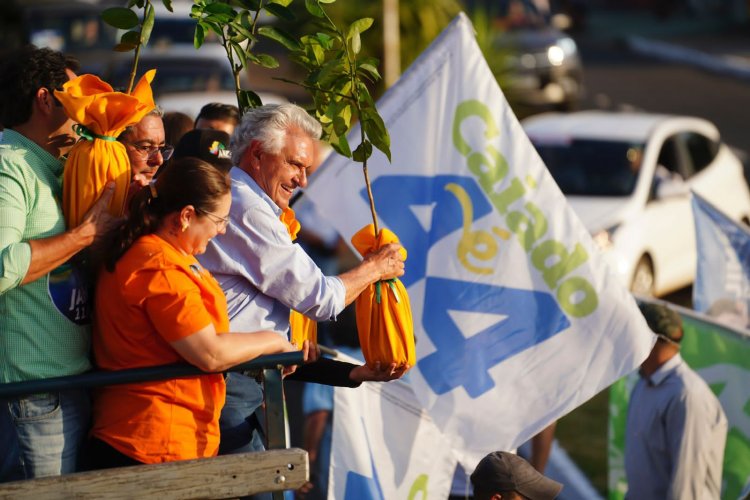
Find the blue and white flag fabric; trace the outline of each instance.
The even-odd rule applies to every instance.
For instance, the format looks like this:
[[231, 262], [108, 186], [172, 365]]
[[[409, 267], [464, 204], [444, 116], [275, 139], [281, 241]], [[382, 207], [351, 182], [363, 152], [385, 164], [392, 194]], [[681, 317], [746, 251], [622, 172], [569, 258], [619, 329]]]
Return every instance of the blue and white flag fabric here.
[[732, 327], [747, 330], [750, 326], [750, 230], [746, 227], [728, 217], [707, 201], [693, 192], [692, 205], [694, 215], [697, 251], [697, 264], [696, 277], [693, 289], [693, 306], [696, 311], [704, 313], [717, 321]]
[[[410, 294], [417, 345], [417, 364], [409, 374], [415, 395], [448, 441], [466, 470], [471, 470], [488, 451], [513, 449], [635, 368], [648, 355], [654, 339], [632, 297], [607, 266], [588, 233], [566, 201], [513, 114], [482, 55], [467, 16], [460, 14], [377, 104], [391, 135], [392, 165], [377, 151], [367, 164], [380, 221], [395, 233], [409, 252], [403, 282]], [[360, 166], [340, 156], [332, 156], [314, 177], [307, 193], [317, 208], [346, 239], [371, 220]], [[349, 135], [356, 145], [358, 128]]]
[[366, 383], [357, 389], [335, 388], [334, 419], [330, 476], [328, 498], [332, 500], [369, 500], [447, 498], [450, 492], [451, 481], [456, 464], [456, 459], [446, 439], [420, 404], [408, 383], [399, 381], [386, 384]]

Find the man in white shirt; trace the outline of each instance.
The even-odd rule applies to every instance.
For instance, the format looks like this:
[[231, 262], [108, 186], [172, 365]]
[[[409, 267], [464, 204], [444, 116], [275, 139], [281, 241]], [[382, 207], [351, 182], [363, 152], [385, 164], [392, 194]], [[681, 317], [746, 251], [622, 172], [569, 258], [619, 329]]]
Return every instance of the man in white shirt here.
[[[289, 316], [291, 308], [317, 321], [332, 320], [371, 283], [404, 275], [404, 264], [399, 254], [400, 244], [390, 244], [369, 255], [356, 267], [337, 276], [325, 276], [299, 245], [293, 243], [289, 228], [279, 218], [290, 213], [289, 202], [295, 190], [307, 186], [307, 172], [315, 162], [316, 142], [321, 134], [321, 125], [303, 109], [293, 104], [268, 105], [246, 111], [232, 138], [230, 146], [235, 167], [230, 170], [232, 181], [232, 204], [226, 233], [213, 239], [199, 260], [219, 282], [226, 295], [232, 331], [273, 330], [286, 337], [289, 331]], [[262, 449], [257, 434], [257, 419], [252, 414], [262, 401], [261, 389], [253, 378], [233, 373], [227, 379], [227, 400], [220, 422], [222, 436], [220, 453], [233, 453]], [[401, 376], [408, 367], [366, 367], [320, 360], [312, 377], [304, 380], [355, 387], [365, 380], [390, 380]], [[301, 367], [294, 377], [302, 377], [306, 367]]]
[[660, 304], [648, 303], [640, 306], [649, 326], [656, 336], [657, 340], [650, 355], [641, 365], [640, 378], [631, 394], [628, 410], [625, 446], [625, 466], [628, 483], [627, 499], [650, 500], [703, 500], [720, 498], [722, 469], [727, 430], [727, 420], [720, 403], [704, 380], [681, 359], [679, 348], [683, 335], [681, 318], [676, 312]]

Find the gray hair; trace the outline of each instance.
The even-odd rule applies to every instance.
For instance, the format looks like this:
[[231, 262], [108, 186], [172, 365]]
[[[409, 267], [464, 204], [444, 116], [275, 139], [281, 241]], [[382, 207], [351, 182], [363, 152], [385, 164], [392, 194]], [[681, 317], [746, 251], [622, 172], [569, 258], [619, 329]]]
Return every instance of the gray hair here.
[[316, 140], [320, 138], [322, 132], [322, 128], [318, 121], [308, 114], [306, 110], [295, 104], [286, 103], [284, 104], [270, 104], [245, 111], [241, 121], [235, 130], [230, 142], [230, 147], [235, 165], [239, 163], [246, 150], [254, 140], [259, 141], [263, 150], [270, 154], [277, 154], [283, 147], [286, 133], [289, 127], [293, 126], [298, 127], [309, 136]]
[[[164, 115], [163, 109], [157, 105], [142, 118], [142, 119], [148, 116], [156, 116], [163, 119]], [[124, 138], [131, 133], [133, 128], [137, 124], [133, 124], [125, 128], [118, 136], [118, 141]]]

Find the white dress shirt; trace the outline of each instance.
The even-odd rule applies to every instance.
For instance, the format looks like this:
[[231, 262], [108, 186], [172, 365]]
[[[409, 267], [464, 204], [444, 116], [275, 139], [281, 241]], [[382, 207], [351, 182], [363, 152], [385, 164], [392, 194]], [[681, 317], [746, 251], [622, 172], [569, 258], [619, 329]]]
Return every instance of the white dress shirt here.
[[333, 319], [345, 308], [345, 286], [338, 277], [326, 277], [299, 245], [292, 242], [286, 227], [279, 218], [282, 211], [246, 172], [234, 166], [230, 172], [232, 201], [230, 211], [230, 220], [224, 235], [218, 235], [210, 241], [204, 254], [198, 257], [201, 263], [219, 282], [226, 295], [231, 329], [235, 331], [272, 330], [288, 336], [290, 309], [294, 309], [317, 321]]
[[687, 365], [678, 353], [649, 377], [641, 377], [634, 388], [628, 406], [625, 447], [625, 465], [628, 484], [627, 499], [650, 500], [707, 500], [720, 499], [723, 458], [727, 432], [727, 420], [720, 403], [704, 380]]

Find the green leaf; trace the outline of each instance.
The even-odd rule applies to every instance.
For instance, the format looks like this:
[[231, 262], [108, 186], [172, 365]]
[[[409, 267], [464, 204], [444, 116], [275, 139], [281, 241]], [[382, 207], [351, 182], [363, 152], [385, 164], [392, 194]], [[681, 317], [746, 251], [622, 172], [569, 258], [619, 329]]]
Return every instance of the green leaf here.
[[381, 76], [378, 71], [376, 67], [370, 64], [360, 64], [359, 67], [360, 73], [370, 77], [373, 81], [377, 81], [381, 79]]
[[211, 14], [224, 15], [228, 15], [233, 17], [236, 13], [229, 4], [221, 3], [212, 3], [205, 6], [204, 11]]
[[254, 38], [253, 34], [249, 28], [243, 24], [241, 16], [235, 19], [235, 21], [230, 23], [229, 26], [238, 33], [240, 33], [245, 36], [245, 38], [249, 39]]
[[366, 137], [372, 141], [373, 145], [383, 152], [390, 162], [391, 161], [390, 148], [390, 137], [380, 116], [376, 113], [372, 114], [367, 119], [363, 119], [362, 124]]
[[204, 42], [206, 33], [208, 31], [208, 27], [202, 22], [198, 22], [196, 25], [194, 37], [194, 46], [197, 50], [201, 47]]
[[275, 3], [269, 3], [264, 5], [264, 9], [271, 14], [283, 20], [292, 21], [296, 19], [292, 11], [288, 8], [282, 5]]
[[318, 3], [314, 0], [305, 0], [305, 6], [308, 12], [312, 15], [319, 18], [325, 18], [325, 13]]
[[142, 26], [141, 31], [141, 44], [146, 45], [149, 39], [154, 25], [155, 19], [155, 11], [152, 4], [149, 3], [146, 7], [146, 12], [145, 19]]
[[345, 67], [343, 63], [340, 59], [331, 59], [325, 63], [317, 73], [314, 80], [318, 82], [325, 87], [332, 87], [331, 82], [335, 77], [344, 73]]
[[308, 58], [309, 56], [311, 60], [314, 60], [317, 65], [322, 65], [325, 61], [325, 51], [320, 45], [316, 44], [312, 44], [307, 47]]
[[366, 85], [363, 82], [359, 81], [357, 83], [357, 89], [359, 96], [359, 100], [360, 104], [363, 109], [363, 113], [366, 111], [371, 110], [375, 113], [377, 113], [374, 102], [372, 98]]
[[357, 162], [364, 163], [372, 154], [372, 145], [369, 140], [364, 140], [355, 150], [352, 155], [352, 159]]
[[258, 11], [261, 9], [261, 5], [259, 0], [239, 0], [240, 4], [242, 5], [247, 9], [253, 11]]
[[230, 42], [230, 45], [233, 51], [239, 59], [241, 67], [244, 69], [246, 69], [248, 65], [248, 53], [239, 43], [235, 42]]
[[336, 135], [342, 136], [346, 135], [350, 128], [352, 115], [352, 108], [351, 104], [343, 100], [339, 99], [337, 100], [333, 100], [326, 108], [324, 116], [328, 117], [333, 125]]
[[124, 45], [132, 45], [133, 47], [137, 46], [140, 42], [140, 31], [128, 31], [122, 35], [120, 39], [120, 43]]
[[343, 156], [351, 159], [352, 153], [350, 147], [346, 138], [346, 136], [337, 136], [334, 131], [330, 136], [328, 140], [333, 149]]
[[119, 44], [115, 45], [114, 50], [118, 52], [127, 52], [135, 49], [136, 45], [132, 44], [118, 43]]
[[290, 50], [299, 50], [301, 46], [298, 41], [293, 38], [290, 34], [278, 28], [271, 26], [263, 26], [258, 29], [258, 34], [275, 41], [279, 43]]
[[248, 90], [240, 89], [238, 97], [238, 102], [241, 114], [243, 114], [245, 110], [254, 108], [262, 106], [262, 102], [259, 96], [255, 92]]
[[235, 19], [232, 14], [220, 13], [217, 14], [210, 14], [205, 17], [204, 20], [214, 25], [219, 27], [219, 31], [223, 31], [223, 27]]
[[281, 5], [285, 7], [287, 7], [291, 4], [293, 0], [271, 0], [270, 4], [271, 3], [273, 3]]
[[361, 40], [359, 32], [354, 31], [349, 38], [350, 45], [351, 51], [352, 49], [353, 54], [358, 54], [361, 49]]
[[330, 4], [335, 3], [336, 0], [318, 0], [323, 4]]
[[271, 69], [276, 68], [280, 65], [277, 59], [270, 55], [266, 54], [259, 54], [256, 56], [257, 60], [257, 64], [263, 67]]
[[372, 26], [373, 22], [373, 18], [362, 18], [353, 22], [349, 27], [347, 34], [347, 40], [354, 36], [355, 32], [358, 35], [364, 32]]
[[128, 8], [120, 7], [115, 7], [104, 10], [101, 14], [102, 20], [109, 25], [119, 29], [129, 30], [135, 27], [139, 24], [139, 19], [137, 14]]
[[174, 12], [173, 9], [172, 4], [172, 0], [162, 0], [163, 4], [168, 11], [170, 12]]
[[[229, 29], [235, 33], [236, 35], [232, 37], [234, 41], [245, 41], [243, 40], [254, 38], [252, 33], [247, 29], [239, 23], [233, 22], [228, 25]], [[239, 36], [242, 38], [241, 40], [236, 38], [235, 37]]]
[[318, 32], [313, 36], [324, 49], [329, 50], [333, 47], [334, 38], [327, 34]]
[[217, 20], [215, 16], [210, 16], [203, 19], [202, 21], [207, 28], [208, 28], [207, 32], [208, 34], [208, 30], [212, 31], [221, 39], [225, 39], [224, 26], [227, 24], [218, 20]]

